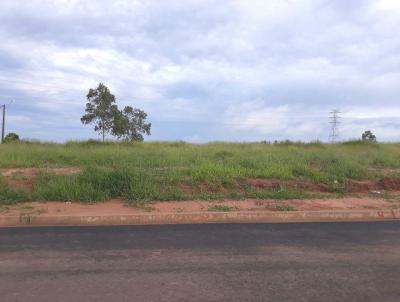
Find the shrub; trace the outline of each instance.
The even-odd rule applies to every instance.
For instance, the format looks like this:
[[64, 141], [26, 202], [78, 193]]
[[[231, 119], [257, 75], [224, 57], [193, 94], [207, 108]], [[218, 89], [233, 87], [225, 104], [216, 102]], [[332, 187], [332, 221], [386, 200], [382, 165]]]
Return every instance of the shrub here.
[[20, 140], [18, 135], [16, 133], [12, 133], [12, 132], [8, 134], [7, 134], [4, 139], [4, 143], [18, 142]]

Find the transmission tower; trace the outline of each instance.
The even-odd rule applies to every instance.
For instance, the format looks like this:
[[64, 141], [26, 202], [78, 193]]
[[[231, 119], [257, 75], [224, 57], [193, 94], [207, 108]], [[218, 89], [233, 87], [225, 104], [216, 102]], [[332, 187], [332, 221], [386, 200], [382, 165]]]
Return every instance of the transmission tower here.
[[338, 127], [340, 123], [340, 113], [342, 113], [338, 110], [336, 109], [330, 112], [331, 115], [330, 118], [331, 129], [329, 137], [329, 141], [332, 143], [333, 143], [337, 142], [339, 138], [339, 134]]

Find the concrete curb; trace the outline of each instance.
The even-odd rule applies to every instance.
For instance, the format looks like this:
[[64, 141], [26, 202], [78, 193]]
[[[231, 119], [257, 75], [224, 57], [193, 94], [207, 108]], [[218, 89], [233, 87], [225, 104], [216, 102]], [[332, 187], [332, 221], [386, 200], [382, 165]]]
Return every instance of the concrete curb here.
[[172, 213], [147, 213], [124, 215], [116, 215], [98, 216], [92, 215], [80, 216], [58, 215], [53, 216], [37, 215], [5, 216], [0, 216], [0, 227], [46, 226], [72, 226], [95, 225], [141, 225], [164, 224], [191, 224], [214, 223], [278, 223], [301, 222], [323, 222], [346, 221], [365, 221], [400, 220], [400, 210], [360, 210], [358, 211], [309, 211], [275, 212], [268, 211], [260, 212], [210, 212]]

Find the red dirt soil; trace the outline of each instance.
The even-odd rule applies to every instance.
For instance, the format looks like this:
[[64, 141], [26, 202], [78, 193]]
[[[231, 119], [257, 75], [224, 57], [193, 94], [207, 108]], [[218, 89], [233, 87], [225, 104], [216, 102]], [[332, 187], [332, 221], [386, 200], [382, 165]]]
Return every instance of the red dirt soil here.
[[[43, 173], [65, 175], [76, 174], [83, 170], [78, 167], [63, 167], [59, 168], [20, 168], [0, 169], [0, 174], [5, 177], [9, 185], [14, 188], [32, 190], [33, 186], [37, 179], [38, 175]], [[260, 189], [266, 189], [275, 190], [284, 187], [290, 189], [294, 189], [313, 192], [318, 192], [325, 193], [329, 192], [329, 186], [325, 184], [308, 181], [289, 180], [287, 181], [274, 179], [247, 179], [243, 182], [237, 182], [236, 186], [240, 188], [244, 185]], [[378, 181], [368, 180], [349, 180], [346, 186], [347, 191], [351, 193], [366, 193], [379, 190], [390, 191], [400, 191], [400, 178], [387, 178]], [[204, 183], [201, 183], [194, 186], [182, 184], [179, 186], [186, 192], [200, 191], [213, 192], [227, 192], [229, 189]]]
[[392, 202], [382, 199], [368, 197], [362, 198], [352, 198], [330, 199], [290, 200], [283, 201], [247, 199], [242, 200], [202, 201], [198, 200], [186, 201], [155, 202], [142, 207], [134, 207], [128, 206], [121, 200], [112, 200], [91, 205], [87, 205], [78, 203], [60, 202], [32, 202], [6, 207], [0, 207], [0, 215], [5, 216], [34, 215], [47, 216], [61, 215], [83, 216], [94, 215], [98, 216], [107, 215], [125, 215], [149, 212], [159, 213], [206, 212], [215, 205], [228, 207], [233, 211], [275, 211], [277, 205], [291, 206], [294, 210], [309, 211], [334, 210], [360, 210], [373, 209], [380, 210], [398, 208], [400, 205], [400, 201]]
[[366, 193], [372, 191], [380, 190], [391, 191], [400, 191], [400, 179], [391, 179], [387, 178], [389, 179], [383, 179], [379, 181], [361, 180], [350, 180], [348, 183], [347, 187], [350, 192], [361, 193]]
[[[320, 192], [324, 193], [329, 192], [329, 186], [325, 184], [303, 181], [294, 181], [296, 180], [285, 181], [266, 179], [247, 179], [245, 183], [250, 186], [257, 188], [264, 189], [269, 189], [274, 190], [278, 189], [282, 186], [286, 188], [293, 189], [316, 192]], [[400, 178], [387, 178], [378, 181], [368, 180], [349, 180], [346, 187], [347, 191], [351, 193], [367, 193], [373, 191], [400, 191]]]
[[7, 184], [11, 187], [15, 189], [23, 190], [32, 191], [39, 175], [43, 173], [51, 174], [66, 175], [75, 174], [81, 172], [81, 168], [77, 167], [64, 167], [62, 168], [20, 168], [4, 169], [0, 169], [0, 174], [6, 178]]
[[250, 186], [263, 189], [278, 189], [282, 186], [287, 188], [294, 189], [309, 191], [324, 192], [328, 192], [329, 188], [326, 184], [310, 182], [302, 181], [287, 181], [268, 179], [247, 179], [245, 183]]
[[73, 174], [81, 172], [81, 168], [77, 167], [65, 167], [61, 168], [18, 168], [4, 169], [0, 169], [0, 174], [4, 176], [5, 177], [20, 176], [27, 177], [34, 177], [42, 173], [46, 173], [57, 174], [66, 175]]

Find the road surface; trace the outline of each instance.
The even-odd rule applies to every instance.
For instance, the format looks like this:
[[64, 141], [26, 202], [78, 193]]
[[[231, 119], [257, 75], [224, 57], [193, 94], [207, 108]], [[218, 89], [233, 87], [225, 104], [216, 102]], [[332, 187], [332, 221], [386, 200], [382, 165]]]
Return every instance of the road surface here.
[[113, 301], [280, 301], [400, 301], [400, 222], [352, 223], [246, 224], [92, 227], [42, 228], [0, 228], [0, 301], [41, 301]]

